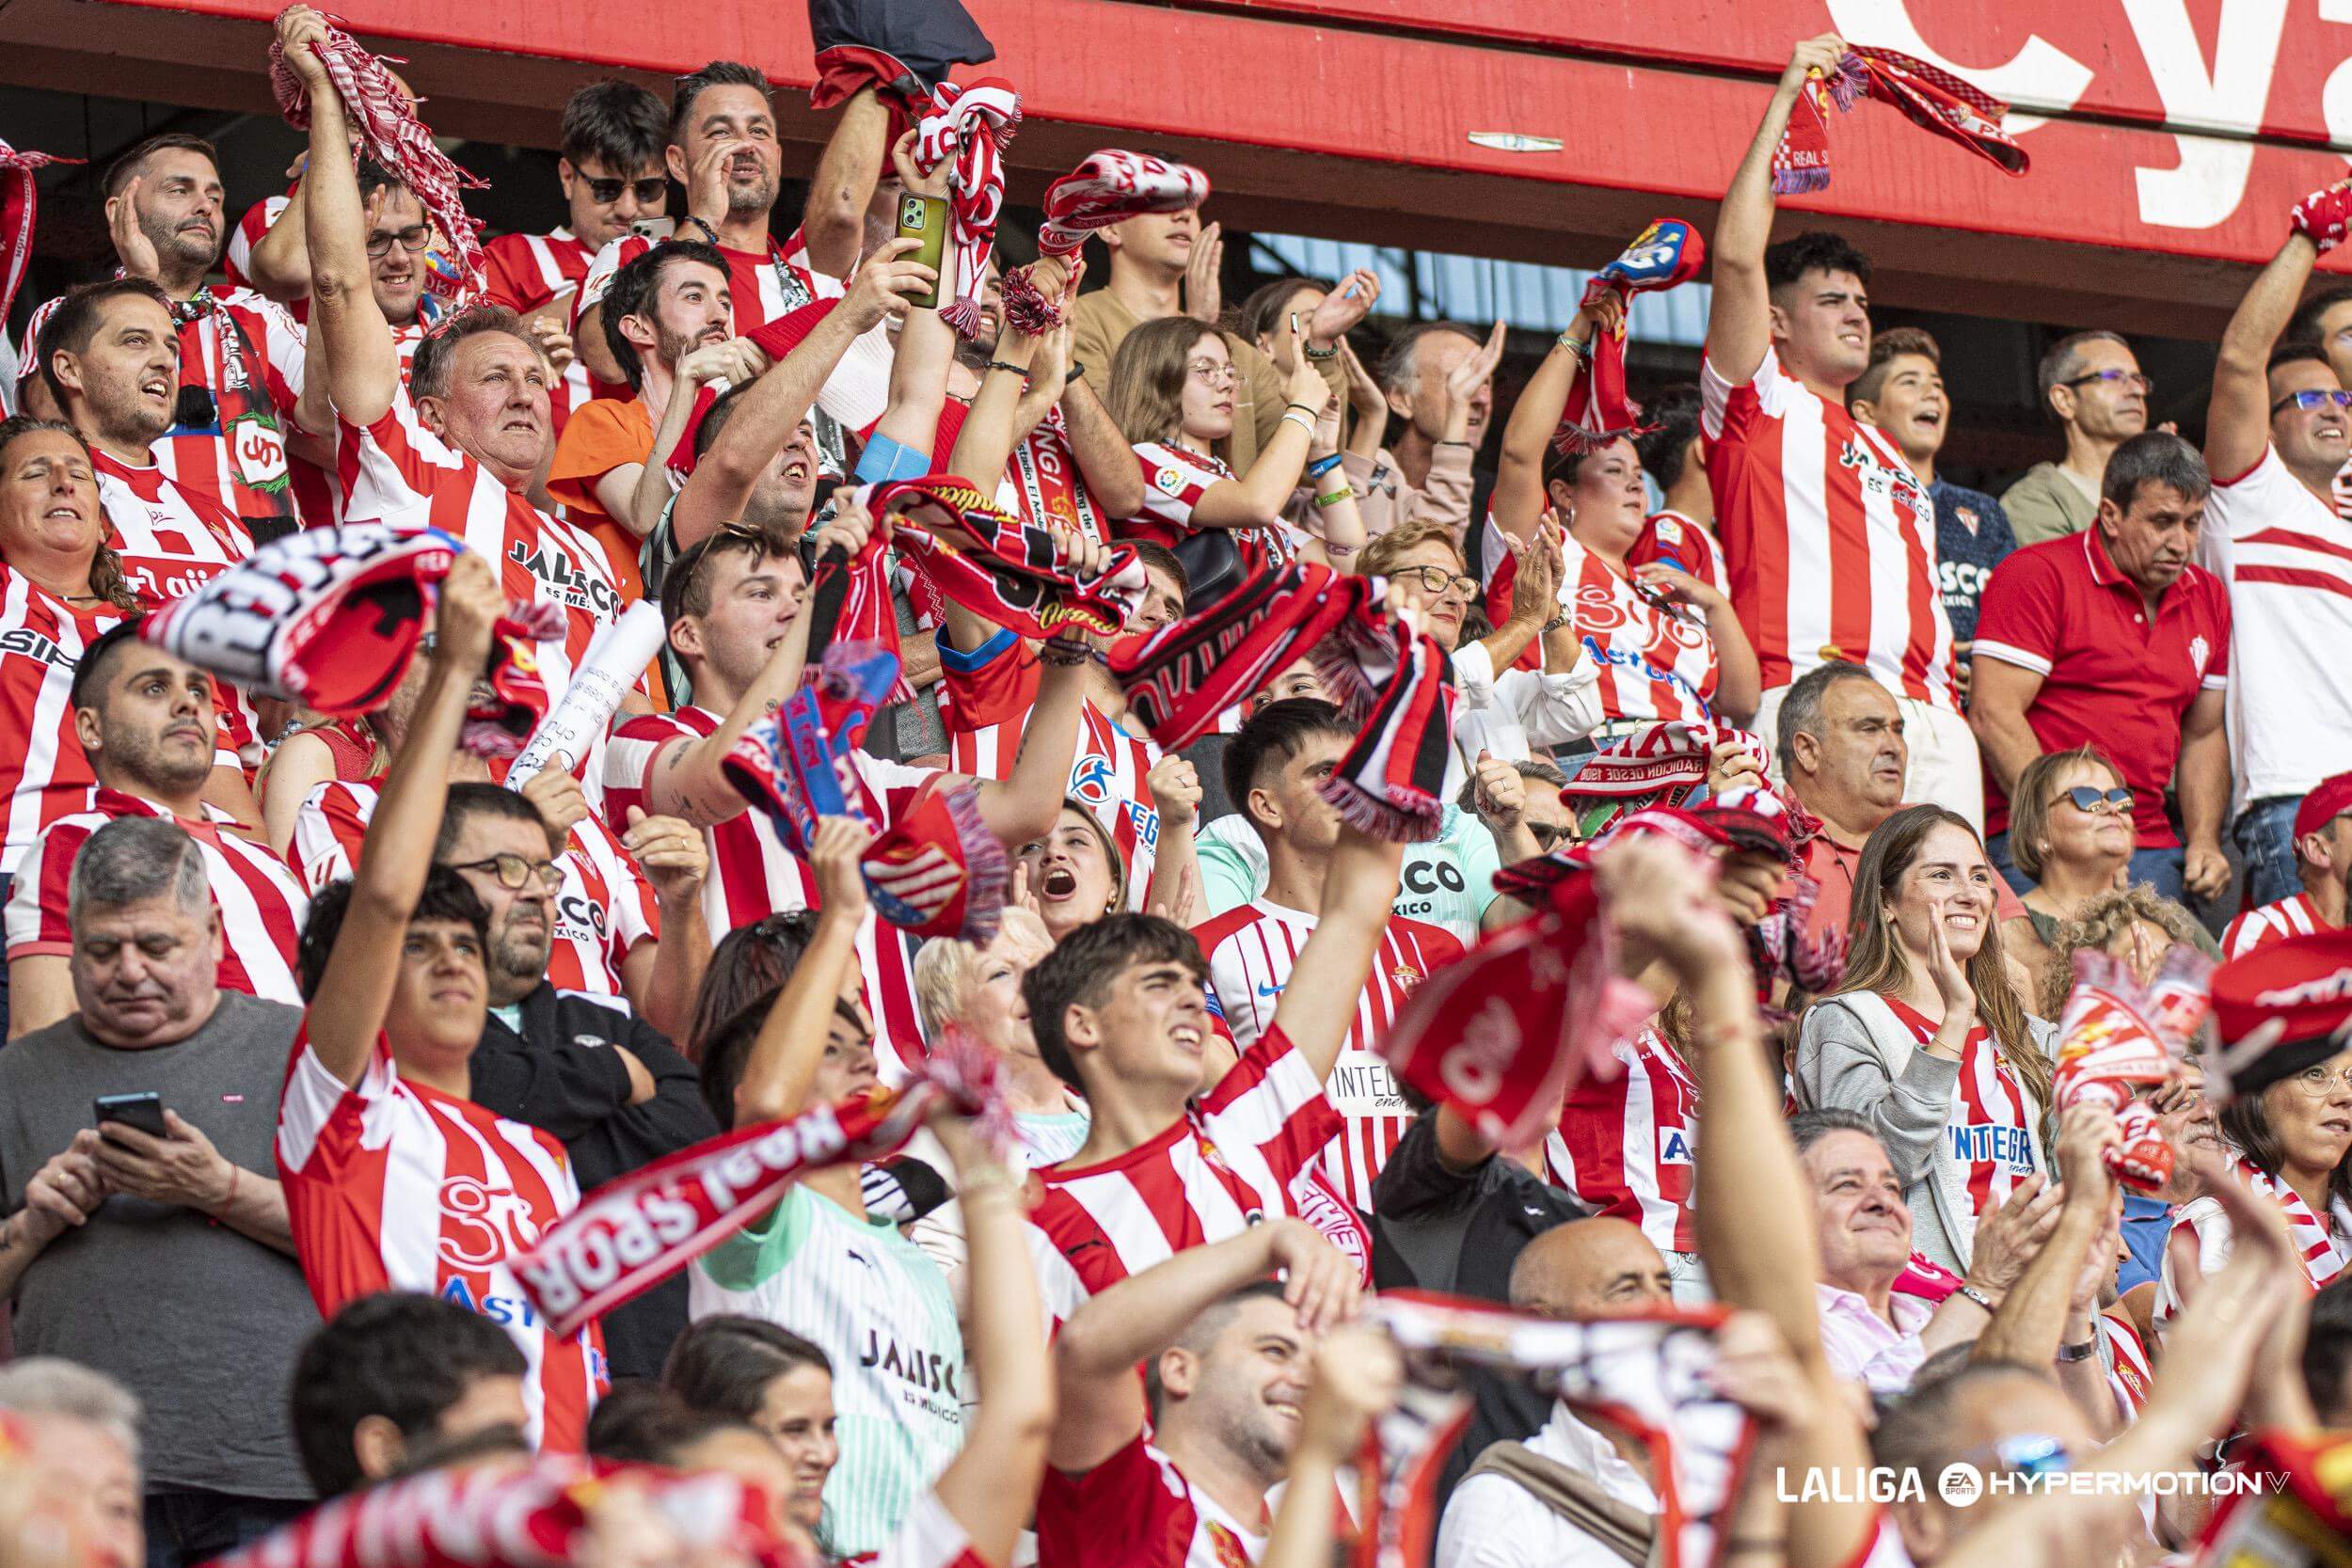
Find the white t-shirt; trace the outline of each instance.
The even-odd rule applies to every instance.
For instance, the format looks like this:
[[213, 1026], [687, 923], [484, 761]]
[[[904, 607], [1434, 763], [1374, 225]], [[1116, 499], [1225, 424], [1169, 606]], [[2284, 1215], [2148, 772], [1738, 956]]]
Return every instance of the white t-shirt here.
[[[1438, 1530], [1435, 1568], [1624, 1568], [1624, 1560], [1611, 1547], [1568, 1520], [1518, 1483], [1502, 1475], [1481, 1474], [1464, 1481], [1449, 1498]], [[1611, 1499], [1633, 1508], [1656, 1511], [1661, 1503], [1650, 1486], [1607, 1438], [1579, 1418], [1564, 1404], [1555, 1403], [1550, 1421], [1525, 1445], [1533, 1451], [1592, 1479]]]

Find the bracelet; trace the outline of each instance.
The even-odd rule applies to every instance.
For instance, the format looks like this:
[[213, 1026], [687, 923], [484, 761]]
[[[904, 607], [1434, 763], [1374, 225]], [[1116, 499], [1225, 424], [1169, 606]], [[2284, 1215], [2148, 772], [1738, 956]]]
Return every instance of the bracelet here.
[[2062, 1345], [2058, 1348], [2056, 1358], [2058, 1362], [2065, 1364], [2079, 1363], [2092, 1359], [2098, 1353], [2099, 1343], [2095, 1336], [2092, 1339], [2074, 1345]]
[[1085, 368], [1081, 365], [1073, 362], [1066, 373], [1064, 384], [1065, 388], [1073, 384], [1085, 374]]
[[719, 245], [720, 238], [715, 229], [708, 221], [695, 215], [690, 214], [680, 220], [681, 224], [691, 224], [702, 230], [710, 244], [715, 246]]
[[1573, 614], [1565, 612], [1543, 624], [1541, 631], [1547, 634], [1556, 631], [1571, 625], [1574, 619]]
[[1564, 330], [1556, 340], [1557, 346], [1565, 348], [1581, 361], [1589, 364], [1591, 356], [1590, 341], [1576, 340]]
[[1980, 1307], [1989, 1316], [1998, 1312], [1997, 1305], [1981, 1291], [1975, 1286], [1964, 1283], [1957, 1288], [1956, 1293]]
[[1301, 351], [1307, 359], [1316, 361], [1327, 360], [1336, 357], [1340, 352], [1336, 341], [1331, 347], [1318, 351], [1311, 344], [1303, 344]]
[[1306, 475], [1311, 479], [1318, 479], [1341, 464], [1342, 458], [1340, 453], [1335, 452], [1310, 462], [1305, 468]]
[[1292, 404], [1281, 417], [1281, 421], [1295, 424], [1312, 439], [1316, 430], [1316, 422], [1311, 416], [1302, 411], [1302, 405]]
[[1028, 378], [1028, 372], [1025, 368], [996, 359], [992, 359], [986, 362], [985, 369], [991, 371], [1001, 371], [1022, 377], [1025, 382]]
[[1043, 663], [1057, 667], [1070, 667], [1089, 662], [1092, 650], [1085, 641], [1057, 637], [1041, 643], [1038, 656]]
[[1318, 411], [1313, 405], [1310, 405], [1301, 402], [1292, 401], [1286, 406], [1290, 409], [1295, 409], [1305, 412], [1311, 418], [1318, 417]]
[[1340, 489], [1325, 494], [1318, 494], [1312, 499], [1318, 507], [1325, 507], [1354, 499], [1355, 493], [1352, 487], [1343, 484]]

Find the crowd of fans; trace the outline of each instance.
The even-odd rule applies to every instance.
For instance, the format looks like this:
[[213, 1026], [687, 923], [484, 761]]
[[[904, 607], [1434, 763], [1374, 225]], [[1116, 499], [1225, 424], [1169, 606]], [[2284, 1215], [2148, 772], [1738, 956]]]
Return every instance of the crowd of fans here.
[[[1917, 328], [1871, 332], [1868, 258], [1824, 230], [1773, 240], [1775, 150], [1845, 43], [1799, 43], [1722, 201], [1702, 374], [1587, 441], [1556, 438], [1624, 331], [1623, 298], [1597, 290], [1506, 410], [1494, 406], [1505, 326], [1427, 322], [1378, 338], [1376, 277], [1283, 278], [1228, 307], [1218, 229], [1195, 204], [1127, 214], [1082, 249], [959, 285], [899, 230], [906, 201], [958, 194], [914, 121], [943, 85], [886, 35], [831, 51], [831, 132], [803, 214], [777, 213], [782, 154], [767, 80], [725, 60], [678, 78], [669, 103], [619, 80], [581, 87], [563, 112], [562, 229], [490, 238], [478, 288], [444, 288], [457, 245], [418, 168], [357, 158], [380, 116], [317, 11], [278, 19], [281, 69], [308, 98], [307, 154], [286, 193], [227, 192], [204, 141], [157, 135], [105, 172], [117, 271], [34, 311], [0, 425], [0, 744], [8, 1042], [0, 1052], [0, 1270], [15, 1355], [0, 1371], [0, 1566], [179, 1568], [245, 1551], [332, 1566], [870, 1560], [889, 1568], [1319, 1568], [1361, 1536], [1389, 1568], [2150, 1562], [2197, 1548], [2219, 1479], [2352, 1420], [2352, 290], [2305, 293], [2352, 196], [2311, 198], [2222, 340], [2201, 451], [2148, 422], [2150, 382], [2112, 332], [2058, 341], [2038, 377], [2063, 444], [1996, 499], [1941, 479], [1945, 349]], [[862, 487], [944, 473], [1053, 537], [1071, 576], [1133, 569], [1123, 626], [1027, 639], [898, 562], [882, 573], [898, 667], [812, 832], [793, 832], [729, 765], [848, 639], [834, 562], [875, 560], [894, 523]], [[1400, 844], [1334, 800], [1367, 721], [1312, 648], [1166, 750], [1115, 646], [1214, 616], [1294, 568], [1356, 579], [1446, 667], [1427, 830]], [[143, 618], [297, 531], [378, 519], [458, 538], [421, 649], [377, 704], [331, 715], [226, 680], [143, 635]], [[821, 1164], [710, 1230], [691, 1264], [585, 1323], [548, 1307], [534, 1249], [595, 1192], [724, 1137], [915, 1092], [952, 1043], [992, 1064], [1003, 1118], [942, 1094], [902, 1153]], [[1707, 1336], [1705, 1393], [1659, 1362], [1644, 1396], [1736, 1410], [1754, 1450], [1708, 1502], [1683, 1427], [1489, 1367], [1458, 1374], [1468, 1419], [1424, 1489], [1343, 1485], [1437, 1388], [1389, 1301], [1408, 1289], [1484, 1304], [1515, 1327], [1668, 1323]], [[1534, 941], [1610, 997], [1538, 1039], [1534, 1119], [1512, 1127], [1407, 1073], [1391, 1038], [1433, 976]], [[465, 741], [515, 605], [539, 601], [538, 674], [558, 698], [634, 606], [659, 609], [661, 654], [609, 725], [524, 780]], [[875, 841], [963, 783], [970, 819], [1010, 863], [993, 936], [912, 935], [869, 888]], [[2077, 975], [2129, 992], [2213, 964], [2205, 1044], [2107, 1101], [2067, 1090]], [[569, 1536], [459, 1531], [472, 1491], [584, 1451]], [[658, 1478], [684, 1471], [747, 1482], [743, 1534], [714, 1547]], [[1953, 1465], [2046, 1483], [1981, 1498], [1937, 1484]]]

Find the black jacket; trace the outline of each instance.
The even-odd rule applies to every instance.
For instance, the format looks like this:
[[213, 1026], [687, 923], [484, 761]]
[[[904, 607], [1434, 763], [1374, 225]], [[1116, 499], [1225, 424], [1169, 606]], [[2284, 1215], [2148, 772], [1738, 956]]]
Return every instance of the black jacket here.
[[[565, 1145], [582, 1193], [721, 1132], [701, 1099], [697, 1069], [619, 998], [559, 990], [545, 981], [521, 1002], [519, 1032], [492, 1012], [471, 1060], [472, 1100], [495, 1113], [548, 1132]], [[613, 1377], [657, 1377], [670, 1345], [687, 1323], [687, 1283], [683, 1272], [603, 1319], [606, 1355]], [[629, 1075], [614, 1046], [633, 1053], [656, 1082], [655, 1098], [631, 1106]]]

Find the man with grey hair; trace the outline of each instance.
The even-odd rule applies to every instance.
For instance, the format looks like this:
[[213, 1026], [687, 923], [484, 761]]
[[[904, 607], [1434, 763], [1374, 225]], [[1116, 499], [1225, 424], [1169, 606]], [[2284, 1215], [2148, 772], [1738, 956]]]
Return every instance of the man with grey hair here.
[[99, 828], [75, 856], [69, 892], [74, 1012], [0, 1052], [0, 1294], [12, 1302], [16, 1349], [95, 1367], [139, 1392], [147, 1407], [145, 1526], [156, 1565], [199, 1564], [248, 1542], [303, 1511], [309, 1493], [286, 1431], [281, 1400], [296, 1346], [318, 1322], [294, 1253], [273, 1153], [277, 1103], [301, 1010], [218, 987], [220, 931], [199, 847], [178, 825], [153, 816], [126, 816]]
[[2095, 330], [2073, 334], [2051, 346], [2039, 364], [2037, 378], [2041, 402], [2063, 430], [2067, 451], [2061, 461], [2038, 463], [2004, 493], [2000, 500], [2019, 546], [2085, 531], [2097, 516], [2103, 479], [2109, 457], [2124, 442], [2149, 429], [2148, 404], [2153, 388], [2125, 340], [2112, 331]]
[[[2109, 459], [2095, 526], [2084, 533], [2025, 547], [2003, 561], [1985, 588], [1977, 638], [1979, 670], [1969, 716], [1987, 765], [1987, 854], [2015, 887], [2031, 885], [2014, 867], [2007, 838], [2010, 792], [2025, 768], [2042, 755], [2096, 744], [2112, 760], [2128, 795], [2097, 800], [2082, 786], [2060, 794], [2080, 824], [2098, 812], [2129, 813], [2135, 834], [2129, 876], [2169, 898], [2217, 896], [2229, 879], [2219, 837], [2230, 800], [2231, 763], [2223, 719], [2233, 621], [2229, 591], [2217, 577], [2193, 564], [2211, 485], [2205, 464], [2194, 448], [2174, 434], [2152, 431], [2123, 443]], [[2168, 817], [2164, 798], [2176, 766], [2185, 847]]]
[[206, 804], [201, 793], [215, 759], [217, 686], [213, 676], [139, 637], [135, 621], [120, 624], [90, 643], [75, 669], [69, 700], [75, 730], [97, 783], [84, 809], [54, 821], [23, 858], [6, 901], [10, 1037], [46, 1027], [73, 1012], [70, 891], [77, 856], [91, 835], [112, 821], [135, 816], [175, 823], [196, 845], [220, 933], [219, 985], [278, 1002], [299, 1004], [294, 954], [309, 905], [296, 873], [265, 845], [243, 836], [230, 814]]
[[1414, 518], [1443, 522], [1458, 542], [1466, 539], [1470, 515], [1473, 460], [1490, 424], [1493, 396], [1492, 376], [1504, 346], [1501, 325], [1484, 340], [1470, 325], [1438, 320], [1405, 327], [1391, 340], [1376, 367], [1375, 377], [1387, 400], [1390, 436], [1371, 460], [1343, 451], [1343, 469], [1357, 490], [1367, 533], [1376, 536]]
[[140, 1402], [113, 1377], [55, 1356], [29, 1356], [0, 1368], [0, 1410], [24, 1424], [29, 1437], [26, 1460], [35, 1495], [62, 1516], [58, 1520], [80, 1541], [95, 1568], [139, 1568], [147, 1557], [140, 1508]]

